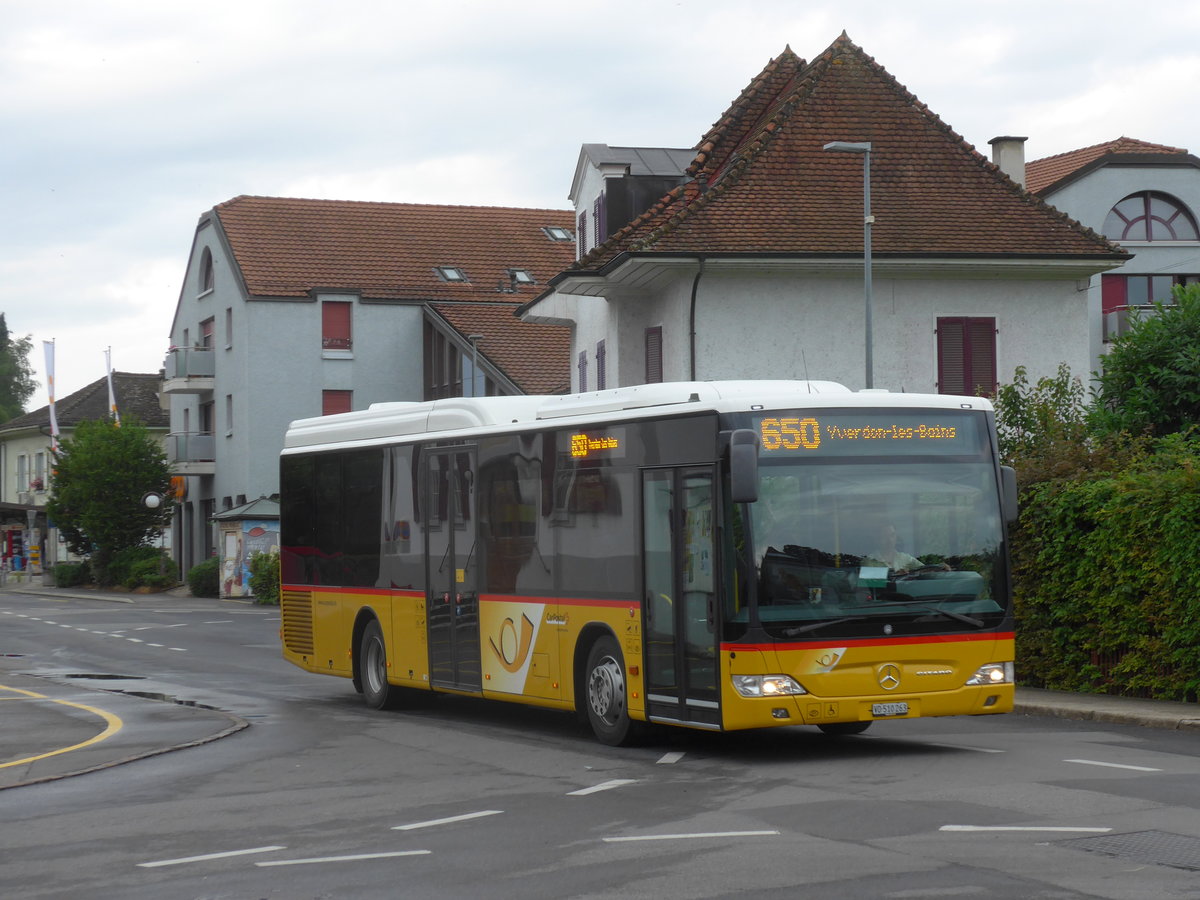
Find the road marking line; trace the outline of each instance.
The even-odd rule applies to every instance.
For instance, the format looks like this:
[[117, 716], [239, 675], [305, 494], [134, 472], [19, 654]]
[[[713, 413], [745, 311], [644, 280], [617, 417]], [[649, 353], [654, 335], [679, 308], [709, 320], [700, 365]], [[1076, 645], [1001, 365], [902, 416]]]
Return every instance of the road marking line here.
[[674, 764], [684, 757], [685, 753], [677, 751], [664, 754], [657, 762], [657, 764]]
[[142, 863], [135, 864], [139, 867], [152, 868], [184, 864], [261, 853], [277, 851], [287, 849], [282, 845], [269, 846], [201, 855]]
[[172, 647], [171, 647], [167, 649], [169, 649], [173, 651], [184, 652], [186, 652], [186, 648]]
[[0, 685], [0, 691], [9, 691], [28, 699], [41, 700], [48, 700], [53, 703], [83, 710], [99, 716], [106, 724], [105, 730], [85, 741], [66, 747], [40, 754], [0, 764], [0, 769], [27, 764], [96, 744], [113, 736], [123, 728], [123, 721], [115, 715], [104, 710], [73, 702], [51, 698], [45, 695], [21, 689]]
[[141, 643], [145, 642], [141, 639], [130, 637], [126, 637], [125, 639], [130, 642]]
[[1163, 769], [1141, 766], [1115, 763], [1081, 759], [1067, 759], [1063, 762], [1106, 767], [1147, 772], [1159, 772]]
[[949, 749], [964, 750], [986, 753], [998, 754], [1008, 752], [1001, 749], [983, 748], [964, 745], [960, 745], [945, 743], [938, 743], [934, 742], [927, 745]]
[[165, 645], [158, 643], [148, 643], [147, 646], [159, 648], [161, 648]]
[[717, 838], [752, 836], [771, 836], [780, 834], [779, 830], [755, 830], [753, 831], [740, 831], [676, 834], [646, 835], [640, 836], [608, 837], [602, 838], [602, 842], [621, 842], [692, 839]]
[[1057, 826], [986, 826], [964, 825], [942, 825], [938, 831], [953, 832], [1071, 832], [1104, 833], [1112, 831], [1110, 827], [1079, 827]]
[[629, 784], [635, 783], [635, 779], [616, 779], [586, 788], [581, 789], [567, 793], [567, 796], [583, 796], [612, 789]]
[[312, 864], [379, 859], [421, 855], [427, 855], [432, 852], [428, 850], [411, 850], [403, 851], [311, 858], [260, 862], [254, 864], [258, 867], [271, 867]]
[[228, 624], [233, 622], [235, 620], [216, 620], [212, 621], [207, 621], [202, 624], [208, 625], [217, 624]]
[[500, 814], [504, 812], [497, 810], [486, 810], [477, 812], [397, 826], [393, 826], [392, 830], [404, 831], [453, 823]]

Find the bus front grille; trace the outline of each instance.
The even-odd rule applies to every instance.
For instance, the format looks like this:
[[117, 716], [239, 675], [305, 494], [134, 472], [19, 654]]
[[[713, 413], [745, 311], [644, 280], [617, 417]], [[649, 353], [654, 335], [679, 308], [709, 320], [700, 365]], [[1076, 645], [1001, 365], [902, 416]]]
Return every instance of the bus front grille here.
[[281, 594], [281, 613], [283, 642], [286, 649], [296, 654], [309, 655], [313, 654], [313, 630], [312, 595], [311, 591], [283, 590]]

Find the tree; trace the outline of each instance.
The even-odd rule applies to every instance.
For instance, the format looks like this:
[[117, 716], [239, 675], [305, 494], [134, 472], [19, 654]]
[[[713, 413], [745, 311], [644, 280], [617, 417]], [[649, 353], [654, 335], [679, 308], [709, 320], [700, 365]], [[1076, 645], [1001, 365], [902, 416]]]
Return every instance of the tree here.
[[30, 336], [13, 339], [9, 333], [4, 314], [0, 312], [0, 423], [8, 421], [25, 412], [25, 405], [33, 394], [36, 388], [33, 370], [29, 362], [32, 343]]
[[1200, 283], [1174, 289], [1175, 304], [1156, 303], [1154, 314], [1135, 316], [1130, 331], [1116, 340], [1103, 362], [1103, 370], [1098, 376], [1093, 423], [1100, 432], [1125, 431], [1160, 436], [1182, 431], [1200, 423]]
[[[136, 421], [124, 421], [121, 425], [105, 420], [79, 423], [72, 437], [63, 439], [55, 459], [55, 472], [46, 508], [72, 552], [90, 556], [94, 575], [100, 583], [108, 583], [107, 566], [116, 552], [152, 543], [170, 520], [170, 472], [166, 457], [158, 440]], [[149, 509], [142, 501], [147, 492], [156, 492], [164, 496], [164, 503], [157, 509]]]

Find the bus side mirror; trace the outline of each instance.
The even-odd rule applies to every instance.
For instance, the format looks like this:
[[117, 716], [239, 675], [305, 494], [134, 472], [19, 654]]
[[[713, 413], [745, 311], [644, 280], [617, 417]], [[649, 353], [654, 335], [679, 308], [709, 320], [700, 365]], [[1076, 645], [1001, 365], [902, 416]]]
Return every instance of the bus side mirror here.
[[736, 503], [745, 503], [756, 502], [758, 498], [758, 436], [752, 429], [736, 429], [730, 436], [730, 488], [732, 501]]
[[1015, 469], [1008, 466], [1001, 466], [1002, 486], [1002, 504], [1005, 521], [1010, 523], [1017, 521], [1019, 514], [1018, 489]]

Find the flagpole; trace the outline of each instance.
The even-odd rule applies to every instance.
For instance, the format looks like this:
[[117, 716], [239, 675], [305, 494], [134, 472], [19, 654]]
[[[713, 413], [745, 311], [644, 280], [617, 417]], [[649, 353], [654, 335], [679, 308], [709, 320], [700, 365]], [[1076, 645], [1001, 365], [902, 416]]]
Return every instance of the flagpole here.
[[55, 404], [55, 342], [53, 338], [49, 341], [43, 341], [46, 365], [46, 377], [48, 393], [48, 407], [52, 454], [57, 454], [59, 431], [56, 417]]
[[105, 350], [109, 406], [110, 414], [117, 426], [120, 427], [120, 417], [116, 401], [112, 376], [111, 357], [111, 346]]

